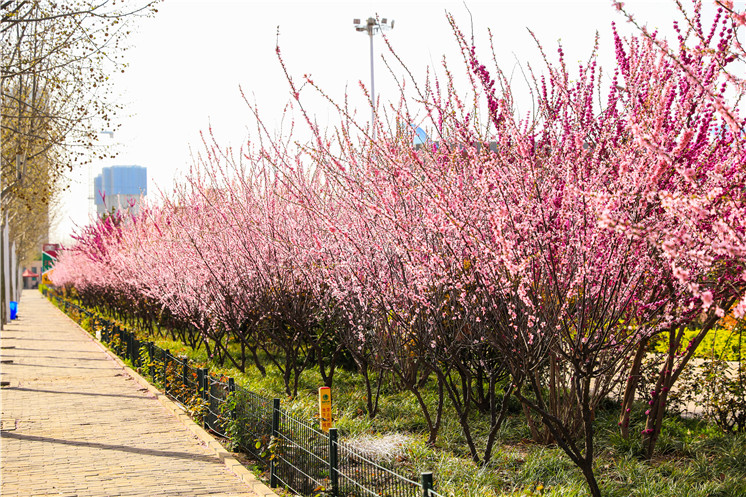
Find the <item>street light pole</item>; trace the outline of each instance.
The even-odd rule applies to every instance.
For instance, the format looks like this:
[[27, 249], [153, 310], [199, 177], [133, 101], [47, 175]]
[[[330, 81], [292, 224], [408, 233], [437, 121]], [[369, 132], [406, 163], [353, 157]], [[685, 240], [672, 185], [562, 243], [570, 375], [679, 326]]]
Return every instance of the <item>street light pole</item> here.
[[371, 117], [372, 137], [374, 141], [376, 137], [375, 122], [375, 112], [376, 104], [374, 80], [374, 60], [373, 37], [377, 32], [394, 28], [394, 22], [392, 19], [389, 25], [387, 18], [382, 18], [379, 23], [378, 18], [370, 17], [362, 24], [360, 19], [354, 19], [355, 29], [359, 32], [367, 32], [370, 40], [370, 62], [371, 84]]
[[373, 37], [373, 31], [369, 29], [370, 51], [370, 65], [371, 85], [372, 117], [371, 124], [372, 128], [373, 138], [375, 141], [375, 114], [376, 100], [375, 96], [374, 75], [374, 60]]

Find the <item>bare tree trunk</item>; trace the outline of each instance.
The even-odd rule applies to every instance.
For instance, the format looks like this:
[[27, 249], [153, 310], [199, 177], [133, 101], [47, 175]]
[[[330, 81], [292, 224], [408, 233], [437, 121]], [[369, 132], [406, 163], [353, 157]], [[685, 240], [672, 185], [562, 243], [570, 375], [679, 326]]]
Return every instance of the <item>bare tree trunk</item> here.
[[621, 405], [621, 410], [619, 420], [620, 433], [626, 439], [629, 435], [629, 423], [632, 406], [634, 401], [637, 387], [639, 381], [642, 362], [646, 351], [649, 339], [645, 338], [639, 344], [634, 357], [632, 367], [629, 375], [626, 381], [625, 391]]

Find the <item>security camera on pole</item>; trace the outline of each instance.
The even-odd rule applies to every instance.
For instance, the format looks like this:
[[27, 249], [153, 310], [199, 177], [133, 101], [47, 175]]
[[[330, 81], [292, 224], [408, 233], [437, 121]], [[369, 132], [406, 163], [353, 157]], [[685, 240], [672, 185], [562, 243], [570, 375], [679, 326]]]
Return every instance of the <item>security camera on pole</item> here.
[[378, 19], [370, 16], [363, 24], [360, 19], [354, 19], [354, 23], [356, 31], [361, 32], [367, 32], [370, 38], [370, 54], [371, 88], [372, 122], [371, 120], [372, 133], [372, 137], [375, 141], [376, 136], [375, 125], [375, 108], [376, 104], [374, 84], [374, 62], [373, 37], [377, 32], [394, 28], [394, 22], [392, 19], [389, 23], [387, 18]]

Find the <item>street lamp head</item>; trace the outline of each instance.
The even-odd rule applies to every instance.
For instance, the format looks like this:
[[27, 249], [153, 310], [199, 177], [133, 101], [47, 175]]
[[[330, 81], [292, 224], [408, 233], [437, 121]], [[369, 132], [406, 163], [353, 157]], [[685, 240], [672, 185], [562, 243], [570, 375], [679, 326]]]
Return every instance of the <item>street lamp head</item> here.
[[355, 18], [353, 21], [356, 31], [361, 32], [367, 32], [371, 36], [380, 31], [385, 31], [394, 27], [394, 20], [389, 21], [387, 18], [382, 18], [379, 22], [375, 17], [370, 17], [363, 23], [360, 18]]
[[394, 25], [394, 21], [393, 19], [389, 21], [387, 18], [382, 18], [379, 24], [379, 29], [384, 30], [393, 29]]

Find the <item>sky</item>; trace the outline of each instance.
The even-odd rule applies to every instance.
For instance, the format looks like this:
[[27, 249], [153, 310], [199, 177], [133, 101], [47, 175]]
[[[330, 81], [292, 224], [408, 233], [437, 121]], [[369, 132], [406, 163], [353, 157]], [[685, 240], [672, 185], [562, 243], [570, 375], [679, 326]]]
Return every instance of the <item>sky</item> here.
[[[89, 223], [93, 192], [92, 179], [104, 166], [137, 165], [148, 167], [148, 197], [157, 197], [159, 191], [170, 192], [175, 181], [187, 173], [194, 154], [202, 148], [201, 133], [211, 130], [219, 143], [238, 147], [254, 134], [254, 122], [240, 91], [258, 105], [265, 125], [279, 130], [285, 106], [290, 98], [287, 81], [274, 49], [278, 42], [290, 76], [297, 80], [307, 73], [337, 102], [349, 93], [351, 103], [363, 115], [370, 113], [358, 84], [370, 85], [370, 40], [366, 33], [355, 32], [353, 19], [375, 16], [394, 20], [394, 27], [385, 34], [407, 68], [421, 81], [428, 67], [439, 69], [444, 56], [460, 75], [465, 72], [446, 13], [451, 13], [462, 32], [474, 34], [478, 51], [489, 54], [488, 32], [492, 32], [498, 64], [520, 84], [520, 68], [542, 66], [538, 49], [528, 30], [532, 30], [549, 55], [556, 56], [557, 43], [561, 42], [568, 62], [586, 60], [592, 50], [595, 34], [600, 33], [600, 64], [611, 66], [614, 54], [610, 26], [615, 21], [624, 33], [634, 30], [607, 0], [563, 1], [557, 0], [489, 1], [418, 1], [376, 2], [360, 0], [332, 2], [164, 0], [155, 16], [136, 21], [126, 56], [129, 65], [124, 74], [112, 75], [115, 100], [125, 107], [119, 115], [119, 128], [112, 134], [100, 134], [100, 143], [113, 146], [118, 156], [70, 173], [70, 189], [59, 198], [58, 219], [49, 238], [69, 245], [72, 233]], [[382, 102], [399, 97], [394, 77], [405, 73], [395, 62], [392, 76], [380, 57], [392, 62], [379, 34], [374, 38], [375, 90]], [[642, 22], [668, 33], [676, 11], [673, 1], [649, 1], [624, 3]], [[318, 123], [333, 125], [335, 113], [318, 99], [311, 101], [310, 109]]]

